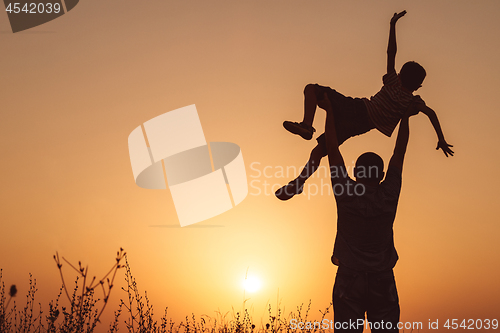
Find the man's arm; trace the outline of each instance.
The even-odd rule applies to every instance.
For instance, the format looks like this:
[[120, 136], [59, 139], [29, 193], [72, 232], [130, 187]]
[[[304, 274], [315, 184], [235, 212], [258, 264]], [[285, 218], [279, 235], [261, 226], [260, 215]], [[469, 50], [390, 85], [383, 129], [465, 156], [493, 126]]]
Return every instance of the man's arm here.
[[[325, 132], [325, 136], [329, 162], [331, 173], [335, 168], [339, 168], [340, 166], [344, 166], [344, 161], [342, 156], [339, 150], [339, 146], [335, 126], [335, 121], [331, 105], [325, 92], [324, 106], [327, 114], [326, 119]], [[332, 178], [332, 182], [335, 179], [339, 182], [340, 178]]]
[[409, 138], [409, 117], [414, 115], [418, 113], [417, 104], [413, 103], [406, 112], [402, 118], [400, 122], [398, 133], [395, 146], [394, 151], [389, 163], [389, 168], [395, 168], [402, 172], [404, 158], [406, 151]]
[[406, 14], [406, 11], [402, 11], [402, 12], [394, 14], [390, 22], [390, 29], [388, 46], [387, 53], [387, 70], [388, 74], [391, 71], [395, 71], [395, 57], [397, 52], [396, 35], [395, 27], [396, 23], [399, 19], [400, 18]]

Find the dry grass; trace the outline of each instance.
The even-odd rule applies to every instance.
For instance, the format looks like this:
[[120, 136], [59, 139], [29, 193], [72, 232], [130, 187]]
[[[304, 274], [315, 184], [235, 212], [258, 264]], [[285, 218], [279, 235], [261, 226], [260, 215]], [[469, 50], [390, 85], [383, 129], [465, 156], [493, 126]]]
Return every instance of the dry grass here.
[[[292, 331], [298, 333], [325, 333], [323, 329], [317, 327], [308, 329], [290, 329], [290, 320], [295, 319], [299, 322], [307, 322], [311, 304], [304, 310], [302, 305], [294, 312], [285, 317], [280, 307], [274, 310], [269, 306], [269, 315], [264, 324], [256, 325], [244, 302], [242, 311], [227, 313], [216, 312], [215, 318], [204, 315], [198, 318], [193, 314], [178, 323], [167, 317], [167, 308], [158, 322], [154, 317], [153, 307], [149, 300], [146, 292], [141, 295], [131, 271], [125, 252], [121, 248], [117, 253], [113, 266], [103, 278], [88, 280], [88, 266], [83, 267], [80, 261], [77, 268], [63, 257], [61, 261], [57, 252], [54, 258], [61, 277], [62, 285], [56, 299], [48, 303], [48, 313], [44, 314], [40, 302], [36, 311], [35, 306], [36, 280], [30, 275], [29, 289], [26, 296], [26, 305], [18, 310], [16, 302], [11, 300], [17, 295], [17, 287], [13, 284], [7, 293], [0, 268], [0, 333], [18, 332], [85, 333], [106, 331], [112, 333], [122, 331], [137, 333], [288, 333]], [[99, 319], [109, 303], [109, 298], [117, 272], [124, 267], [126, 287], [121, 289], [126, 293], [125, 299], [121, 299], [117, 309], [114, 313], [114, 319], [107, 328]], [[64, 263], [76, 272], [77, 276], [71, 291], [67, 286], [62, 269]], [[61, 306], [61, 299], [63, 295], [69, 300], [69, 306]], [[322, 321], [331, 308], [331, 304], [324, 312], [320, 312]], [[96, 298], [96, 293], [102, 294], [101, 298]]]

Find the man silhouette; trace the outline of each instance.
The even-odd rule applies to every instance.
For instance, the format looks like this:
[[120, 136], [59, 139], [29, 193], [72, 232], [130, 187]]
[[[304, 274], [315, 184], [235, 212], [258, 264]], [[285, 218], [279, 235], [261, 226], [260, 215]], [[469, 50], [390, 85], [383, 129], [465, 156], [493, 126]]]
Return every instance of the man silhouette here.
[[327, 116], [325, 129], [327, 148], [331, 174], [332, 187], [337, 205], [337, 230], [332, 261], [338, 268], [333, 293], [335, 332], [363, 332], [365, 311], [373, 332], [397, 332], [400, 313], [399, 301], [393, 271], [398, 258], [394, 245], [393, 228], [401, 186], [402, 167], [409, 137], [409, 117], [417, 113], [424, 106], [414, 102], [402, 117], [395, 146], [384, 181], [384, 162], [380, 156], [370, 152], [362, 154], [357, 160], [354, 171], [355, 181], [348, 176], [343, 159], [339, 149], [332, 106], [325, 95], [324, 103]]

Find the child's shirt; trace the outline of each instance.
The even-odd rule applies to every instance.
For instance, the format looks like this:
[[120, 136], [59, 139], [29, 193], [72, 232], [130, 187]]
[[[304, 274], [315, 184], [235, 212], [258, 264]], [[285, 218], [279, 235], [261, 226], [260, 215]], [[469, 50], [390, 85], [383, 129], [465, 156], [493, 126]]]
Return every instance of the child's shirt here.
[[380, 91], [369, 99], [363, 98], [370, 118], [378, 130], [385, 135], [390, 137], [396, 126], [402, 117], [402, 116], [413, 100], [414, 96], [402, 87], [400, 80], [395, 71], [391, 71], [383, 76], [383, 86]]

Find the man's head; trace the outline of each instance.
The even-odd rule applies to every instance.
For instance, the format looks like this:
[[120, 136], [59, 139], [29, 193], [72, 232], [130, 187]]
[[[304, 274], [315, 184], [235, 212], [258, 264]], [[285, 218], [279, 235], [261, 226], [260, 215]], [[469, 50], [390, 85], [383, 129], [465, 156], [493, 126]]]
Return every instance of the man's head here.
[[426, 72], [424, 68], [419, 64], [413, 61], [409, 61], [403, 65], [401, 69], [399, 74], [401, 81], [403, 87], [412, 92], [420, 88], [422, 83], [426, 76]]
[[375, 153], [371, 152], [366, 152], [359, 156], [356, 162], [355, 166], [354, 175], [357, 181], [364, 184], [373, 185], [380, 183], [384, 176], [384, 164], [383, 160], [380, 156]]

